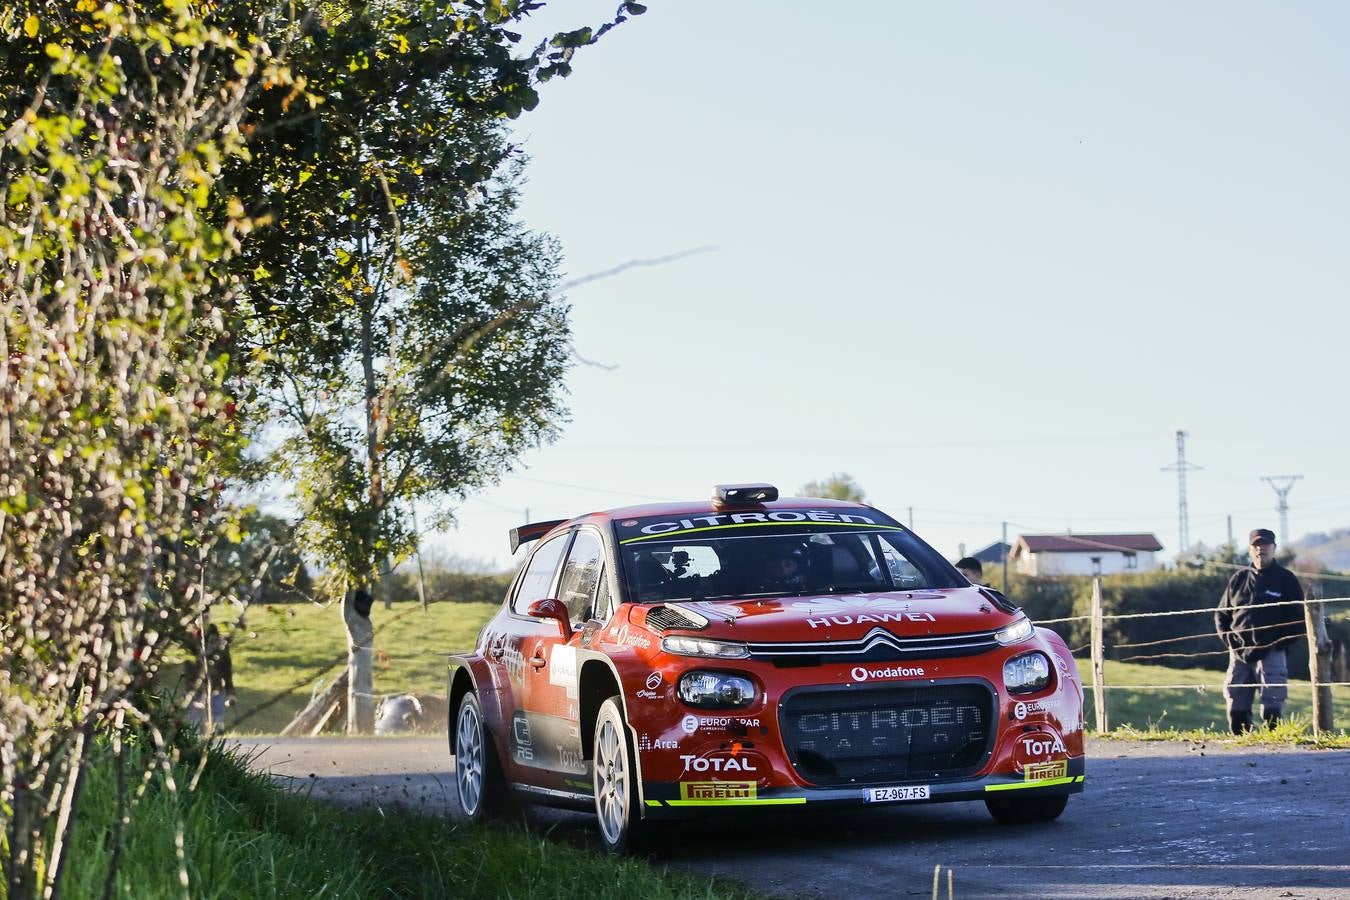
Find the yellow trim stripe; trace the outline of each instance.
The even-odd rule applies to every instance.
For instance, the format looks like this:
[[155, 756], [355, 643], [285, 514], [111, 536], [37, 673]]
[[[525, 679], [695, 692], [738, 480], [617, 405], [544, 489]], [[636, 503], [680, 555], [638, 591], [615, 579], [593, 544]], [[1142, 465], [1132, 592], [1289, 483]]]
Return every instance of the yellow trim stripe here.
[[[1076, 780], [1074, 776], [1066, 776], [1066, 777], [1029, 782], [986, 785], [984, 791], [1001, 791], [1045, 787], [1072, 783]], [[1080, 781], [1082, 776], [1077, 776]]]
[[657, 800], [646, 800], [645, 802], [647, 806], [652, 807], [661, 807], [661, 801]]
[[643, 541], [677, 537], [700, 532], [752, 527], [804, 525], [815, 526], [840, 526], [902, 531], [907, 530], [901, 526], [890, 526], [882, 524], [809, 521], [805, 521], [767, 522], [757, 522], [721, 525], [679, 530], [621, 540], [620, 545]]
[[736, 800], [673, 800], [663, 801], [670, 806], [729, 806], [788, 805], [805, 804], [808, 800], [802, 796], [798, 798], [779, 798]]

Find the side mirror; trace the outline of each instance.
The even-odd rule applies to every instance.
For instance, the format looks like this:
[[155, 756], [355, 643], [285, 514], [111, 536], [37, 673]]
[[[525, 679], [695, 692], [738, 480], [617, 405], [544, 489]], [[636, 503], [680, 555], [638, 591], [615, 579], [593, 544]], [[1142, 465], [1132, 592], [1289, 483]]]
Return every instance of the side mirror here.
[[550, 598], [534, 601], [527, 607], [526, 614], [531, 617], [542, 619], [552, 619], [557, 621], [563, 640], [569, 640], [573, 633], [569, 612], [566, 606], [558, 600]]

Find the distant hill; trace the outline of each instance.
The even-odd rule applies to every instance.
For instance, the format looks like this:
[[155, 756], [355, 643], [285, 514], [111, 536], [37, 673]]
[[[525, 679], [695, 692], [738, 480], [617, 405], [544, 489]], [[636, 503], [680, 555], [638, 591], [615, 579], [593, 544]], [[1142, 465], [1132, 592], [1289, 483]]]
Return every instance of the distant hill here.
[[1350, 528], [1343, 528], [1324, 533], [1309, 534], [1295, 541], [1293, 546], [1299, 560], [1316, 559], [1323, 563], [1329, 569], [1342, 572], [1350, 571]]

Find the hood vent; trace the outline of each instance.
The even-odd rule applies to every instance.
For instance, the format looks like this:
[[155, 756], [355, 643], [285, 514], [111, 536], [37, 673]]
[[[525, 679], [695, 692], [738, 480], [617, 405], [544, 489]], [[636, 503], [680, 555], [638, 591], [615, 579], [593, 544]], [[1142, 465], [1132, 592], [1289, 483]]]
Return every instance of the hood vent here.
[[659, 633], [664, 633], [668, 629], [702, 630], [708, 626], [708, 620], [695, 612], [672, 606], [657, 606], [650, 609], [647, 613], [645, 623], [650, 629]]

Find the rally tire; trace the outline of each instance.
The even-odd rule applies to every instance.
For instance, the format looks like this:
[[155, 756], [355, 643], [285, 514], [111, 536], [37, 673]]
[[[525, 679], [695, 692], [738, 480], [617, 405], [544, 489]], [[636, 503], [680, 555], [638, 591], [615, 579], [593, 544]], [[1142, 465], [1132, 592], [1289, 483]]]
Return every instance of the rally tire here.
[[484, 718], [481, 704], [474, 691], [466, 691], [461, 697], [457, 708], [454, 712], [456, 725], [454, 741], [450, 749], [454, 759], [454, 795], [463, 821], [476, 823], [488, 818], [501, 817], [510, 813], [512, 806], [509, 789], [500, 767], [491, 733]]
[[1025, 797], [1007, 796], [985, 798], [986, 806], [993, 817], [1000, 825], [1018, 825], [1049, 822], [1058, 818], [1065, 810], [1068, 800], [1068, 795]]
[[602, 845], [608, 851], [615, 854], [639, 853], [643, 848], [646, 828], [642, 816], [636, 757], [618, 696], [611, 696], [601, 706], [596, 720], [593, 745], [593, 788], [595, 807]]

